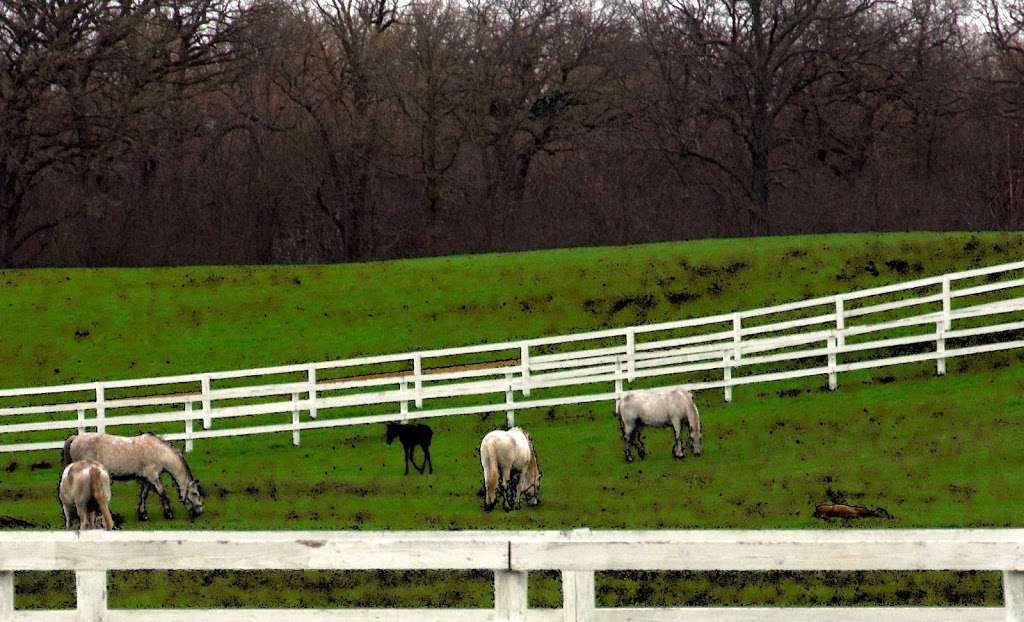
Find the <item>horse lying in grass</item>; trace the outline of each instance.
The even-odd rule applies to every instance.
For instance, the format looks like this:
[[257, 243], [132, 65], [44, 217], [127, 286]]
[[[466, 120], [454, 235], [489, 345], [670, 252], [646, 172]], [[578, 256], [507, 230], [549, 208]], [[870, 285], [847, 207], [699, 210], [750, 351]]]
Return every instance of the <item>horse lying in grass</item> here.
[[879, 508], [870, 509], [864, 506], [852, 506], [844, 504], [819, 504], [816, 508], [813, 514], [814, 517], [826, 520], [833, 518], [851, 519], [852, 518], [868, 518], [873, 517], [890, 519], [893, 517], [883, 508]]
[[139, 520], [148, 521], [146, 502], [150, 487], [154, 489], [160, 497], [164, 516], [168, 519], [174, 518], [170, 503], [160, 479], [163, 472], [169, 472], [178, 489], [181, 501], [193, 519], [203, 512], [203, 494], [199, 482], [193, 476], [182, 454], [155, 435], [146, 433], [131, 438], [99, 433], [82, 433], [68, 438], [64, 443], [63, 460], [66, 465], [79, 460], [92, 460], [101, 464], [108, 471], [111, 478], [118, 480], [137, 479], [140, 489], [137, 512]]
[[539, 503], [540, 480], [542, 476], [532, 441], [527, 433], [519, 427], [514, 427], [509, 431], [497, 430], [490, 432], [482, 438], [480, 449], [480, 456], [484, 479], [484, 510], [491, 511], [496, 504], [498, 495], [503, 498], [503, 508], [506, 512], [520, 507], [520, 498], [525, 497], [527, 504], [533, 506]]
[[[397, 436], [403, 447], [405, 458], [405, 475], [409, 475], [409, 463], [422, 474], [428, 465], [432, 474], [432, 463], [429, 450], [432, 438], [432, 430], [429, 426], [422, 424], [405, 424], [387, 423], [386, 442], [389, 446]], [[413, 458], [413, 453], [416, 446], [421, 446], [424, 456], [422, 465], [417, 466]]]
[[702, 433], [699, 413], [690, 392], [676, 389], [665, 391], [636, 391], [617, 398], [615, 404], [615, 412], [618, 417], [625, 446], [624, 451], [626, 462], [632, 462], [631, 448], [635, 448], [641, 460], [645, 458], [646, 450], [641, 437], [643, 427], [671, 427], [674, 433], [673, 456], [677, 458], [684, 458], [684, 452], [681, 431], [683, 425], [687, 425], [691, 450], [694, 456], [700, 456]]
[[5, 515], [0, 515], [0, 528], [33, 528], [37, 525], [33, 523]]
[[74, 516], [78, 519], [80, 529], [104, 528], [111, 531], [114, 527], [114, 522], [109, 509], [111, 494], [110, 475], [101, 464], [90, 460], [79, 460], [67, 465], [61, 475], [58, 488], [58, 495], [65, 519], [65, 528], [70, 530]]

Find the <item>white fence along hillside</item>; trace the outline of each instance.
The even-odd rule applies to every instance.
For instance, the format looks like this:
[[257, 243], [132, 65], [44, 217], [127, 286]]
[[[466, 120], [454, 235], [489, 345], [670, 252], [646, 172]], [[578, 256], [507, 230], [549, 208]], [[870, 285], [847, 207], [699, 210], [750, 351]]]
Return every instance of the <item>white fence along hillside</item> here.
[[[830, 620], [873, 622], [881, 618], [891, 622], [984, 621], [1024, 621], [1024, 530], [648, 531], [501, 532], [497, 531], [437, 532], [37, 532], [0, 532], [0, 622], [190, 622], [197, 619], [230, 622], [385, 620], [606, 622], [688, 620], [791, 622]], [[490, 609], [297, 609], [151, 610], [107, 608], [107, 571], [141, 569], [206, 570], [427, 569], [492, 570], [494, 574], [494, 607]], [[892, 607], [800, 608], [743, 607], [597, 608], [595, 596], [595, 570], [991, 570], [1004, 572], [1004, 607]], [[70, 570], [76, 573], [77, 611], [20, 611], [15, 608], [13, 572], [23, 570]], [[562, 573], [562, 609], [530, 609], [527, 602], [527, 572], [554, 569]]]
[[942, 375], [948, 358], [1024, 347], [1024, 262], [1017, 262], [825, 297], [714, 316], [527, 340], [276, 367], [57, 386], [0, 390], [0, 453], [59, 448], [64, 437], [76, 431], [175, 424], [183, 427], [163, 434], [167, 440], [184, 440], [189, 451], [196, 439], [291, 431], [296, 445], [303, 430], [455, 415], [506, 412], [511, 423], [515, 410], [612, 400], [624, 391], [655, 386], [683, 386], [692, 390], [723, 388], [728, 402], [735, 386], [815, 376], [823, 377], [834, 390], [841, 373], [931, 360]]

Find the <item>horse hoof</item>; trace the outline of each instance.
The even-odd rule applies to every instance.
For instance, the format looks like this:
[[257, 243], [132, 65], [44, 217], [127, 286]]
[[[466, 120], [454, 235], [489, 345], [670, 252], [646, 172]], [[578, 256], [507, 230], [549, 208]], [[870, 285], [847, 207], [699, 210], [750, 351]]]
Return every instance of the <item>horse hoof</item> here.
[[149, 517], [147, 513], [138, 513], [137, 516], [138, 520], [145, 522], [149, 522]]
[[173, 519], [174, 516], [173, 513], [168, 511], [163, 514], [165, 519], [169, 520]]

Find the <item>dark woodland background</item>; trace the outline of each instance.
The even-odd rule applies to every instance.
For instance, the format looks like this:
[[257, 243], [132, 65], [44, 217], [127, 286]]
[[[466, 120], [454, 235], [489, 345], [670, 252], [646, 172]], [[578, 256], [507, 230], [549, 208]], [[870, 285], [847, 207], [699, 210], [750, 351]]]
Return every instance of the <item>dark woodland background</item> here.
[[0, 0], [0, 267], [43, 265], [143, 265], [190, 263], [324, 262], [719, 236], [908, 229], [1021, 229], [1024, 222], [1024, 1], [934, 0], [468, 0], [463, 2], [371, 0]]

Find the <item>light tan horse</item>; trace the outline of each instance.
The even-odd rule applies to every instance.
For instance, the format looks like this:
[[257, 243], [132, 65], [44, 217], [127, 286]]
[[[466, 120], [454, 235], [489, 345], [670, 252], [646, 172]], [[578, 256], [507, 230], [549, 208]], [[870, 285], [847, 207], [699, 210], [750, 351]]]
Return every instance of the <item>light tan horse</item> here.
[[65, 529], [71, 529], [73, 517], [77, 516], [80, 529], [104, 528], [109, 531], [115, 527], [109, 508], [111, 496], [110, 475], [100, 463], [88, 460], [80, 460], [66, 466], [60, 477], [58, 493], [65, 519]]
[[182, 454], [164, 441], [154, 435], [146, 433], [135, 437], [126, 437], [97, 433], [82, 433], [68, 438], [64, 443], [63, 460], [65, 464], [84, 459], [93, 460], [103, 465], [114, 480], [135, 479], [139, 481], [140, 491], [137, 511], [139, 520], [147, 521], [146, 500], [151, 486], [160, 497], [164, 516], [169, 519], [173, 518], [170, 503], [160, 479], [163, 472], [169, 472], [179, 491], [180, 498], [185, 507], [194, 518], [203, 512], [203, 496], [199, 483], [193, 476]]
[[497, 496], [503, 496], [503, 510], [518, 509], [520, 496], [524, 496], [531, 507], [539, 503], [540, 480], [542, 476], [532, 441], [527, 433], [519, 427], [513, 427], [510, 431], [497, 430], [490, 432], [481, 440], [480, 455], [484, 478], [484, 509], [491, 512], [497, 501]]
[[615, 404], [615, 412], [619, 419], [625, 446], [624, 450], [626, 462], [632, 462], [631, 447], [635, 447], [641, 459], [645, 458], [646, 450], [641, 437], [643, 427], [671, 427], [674, 433], [673, 456], [677, 458], [684, 458], [681, 430], [684, 424], [688, 429], [691, 450], [694, 456], [701, 456], [702, 429], [699, 413], [690, 392], [679, 389], [657, 390], [636, 391], [617, 398]]

